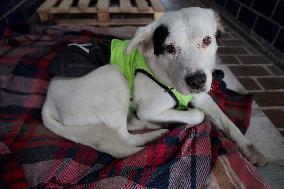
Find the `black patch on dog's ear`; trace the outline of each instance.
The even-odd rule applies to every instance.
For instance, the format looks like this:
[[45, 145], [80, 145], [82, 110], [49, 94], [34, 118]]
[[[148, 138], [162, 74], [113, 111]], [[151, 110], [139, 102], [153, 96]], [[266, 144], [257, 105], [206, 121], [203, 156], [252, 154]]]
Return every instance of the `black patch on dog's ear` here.
[[154, 52], [155, 55], [157, 56], [161, 54], [164, 54], [165, 50], [165, 46], [164, 43], [169, 34], [169, 30], [167, 26], [163, 25], [161, 25], [155, 29], [153, 36]]

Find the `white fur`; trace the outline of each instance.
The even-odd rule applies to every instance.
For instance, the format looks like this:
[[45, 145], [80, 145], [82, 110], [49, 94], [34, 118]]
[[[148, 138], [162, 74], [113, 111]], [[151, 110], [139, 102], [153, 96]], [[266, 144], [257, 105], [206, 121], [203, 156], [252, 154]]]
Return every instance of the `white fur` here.
[[[54, 132], [70, 140], [89, 146], [117, 157], [125, 157], [142, 150], [144, 145], [158, 138], [168, 130], [162, 129], [143, 134], [130, 134], [128, 130], [139, 130], [147, 128], [161, 128], [161, 126], [152, 123], [185, 123], [193, 126], [203, 121], [205, 113], [217, 127], [238, 144], [242, 152], [254, 163], [261, 165], [265, 162], [264, 158], [240, 132], [237, 128], [224, 114], [206, 92], [210, 90], [212, 79], [211, 72], [214, 66], [217, 47], [216, 41], [214, 36], [218, 28], [222, 29], [218, 18], [211, 9], [189, 8], [177, 11], [167, 13], [158, 20], [138, 30], [125, 52], [130, 53], [133, 48], [138, 48], [145, 56], [150, 67], [159, 80], [174, 87], [179, 91], [185, 94], [194, 92], [186, 84], [184, 80], [186, 74], [193, 73], [197, 70], [202, 70], [207, 77], [203, 92], [193, 93], [192, 105], [196, 108], [185, 111], [181, 111], [173, 109], [175, 102], [167, 92], [145, 75], [138, 73], [135, 78], [134, 87], [134, 100], [136, 107], [138, 120], [135, 116], [128, 114], [130, 94], [127, 82], [115, 65], [107, 65], [79, 78], [67, 78], [55, 77], [50, 83], [47, 96], [42, 113], [44, 125]], [[165, 54], [158, 56], [154, 55], [152, 36], [153, 32], [161, 23], [169, 27], [170, 34], [165, 43], [172, 43], [180, 50], [175, 55]], [[206, 36], [211, 36], [212, 40], [211, 44], [206, 47], [202, 46], [202, 39]]]

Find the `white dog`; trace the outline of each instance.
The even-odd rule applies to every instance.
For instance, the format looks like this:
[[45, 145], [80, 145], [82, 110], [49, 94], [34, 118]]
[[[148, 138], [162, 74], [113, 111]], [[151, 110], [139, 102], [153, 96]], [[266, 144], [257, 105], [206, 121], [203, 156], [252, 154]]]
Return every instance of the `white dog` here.
[[[122, 49], [119, 56], [126, 57], [130, 54], [141, 53], [145, 59], [151, 73], [144, 70], [137, 71], [133, 82], [134, 86], [127, 82], [126, 78], [120, 71], [118, 65], [109, 64], [99, 68], [82, 77], [72, 78], [54, 77], [50, 83], [45, 103], [43, 107], [42, 114], [44, 125], [54, 132], [72, 141], [86, 145], [119, 158], [128, 156], [142, 150], [144, 145], [163, 135], [168, 131], [153, 123], [184, 123], [193, 126], [202, 122], [205, 114], [211, 121], [231, 139], [236, 142], [243, 154], [254, 164], [261, 165], [265, 164], [265, 158], [258, 151], [251, 142], [246, 139], [234, 124], [225, 115], [207, 93], [210, 89], [212, 80], [211, 73], [214, 67], [217, 47], [215, 36], [217, 30], [223, 30], [218, 17], [212, 10], [193, 7], [167, 13], [157, 20], [146, 26], [138, 29], [133, 39], [126, 45], [127, 49]], [[189, 108], [185, 111], [175, 108], [184, 104], [183, 96], [188, 99], [185, 103], [190, 102], [194, 109]], [[158, 130], [142, 134], [132, 134], [128, 131], [145, 129], [154, 128]], [[137, 118], [129, 113], [131, 95], [136, 111]], [[131, 59], [130, 64], [136, 65], [136, 59]], [[119, 58], [112, 61], [120, 61]], [[179, 95], [183, 97], [180, 100]]]

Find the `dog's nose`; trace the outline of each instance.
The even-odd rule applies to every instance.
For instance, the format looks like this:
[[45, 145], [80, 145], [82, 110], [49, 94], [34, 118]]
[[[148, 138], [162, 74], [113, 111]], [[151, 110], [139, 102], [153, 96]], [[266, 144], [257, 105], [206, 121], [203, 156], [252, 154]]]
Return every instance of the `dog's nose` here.
[[206, 74], [202, 72], [199, 71], [193, 74], [189, 74], [191, 75], [186, 76], [185, 80], [187, 85], [192, 89], [199, 89], [203, 88], [206, 82]]

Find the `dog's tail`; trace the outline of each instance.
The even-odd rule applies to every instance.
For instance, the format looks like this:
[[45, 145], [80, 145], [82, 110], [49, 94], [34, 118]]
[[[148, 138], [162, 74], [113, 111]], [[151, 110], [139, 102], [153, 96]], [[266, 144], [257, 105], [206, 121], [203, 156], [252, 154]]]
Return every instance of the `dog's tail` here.
[[77, 127], [75, 126], [66, 126], [61, 123], [58, 118], [59, 118], [57, 111], [52, 103], [46, 101], [43, 107], [42, 112], [42, 117], [43, 123], [48, 129], [57, 134], [65, 138], [74, 142], [86, 145], [100, 151], [105, 152], [115, 157], [120, 158], [126, 157], [135, 153], [142, 150], [145, 147], [137, 147], [129, 144], [118, 134], [116, 130], [112, 129], [107, 126], [103, 124], [99, 125], [90, 125]]

